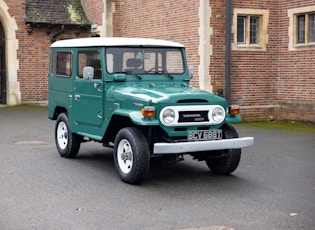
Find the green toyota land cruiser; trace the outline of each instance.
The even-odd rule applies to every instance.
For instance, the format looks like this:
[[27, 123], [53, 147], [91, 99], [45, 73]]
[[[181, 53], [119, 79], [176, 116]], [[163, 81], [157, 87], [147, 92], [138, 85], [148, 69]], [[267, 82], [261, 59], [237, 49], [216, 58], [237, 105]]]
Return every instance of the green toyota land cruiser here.
[[238, 107], [228, 107], [225, 99], [189, 85], [193, 75], [193, 69], [187, 67], [184, 45], [169, 41], [150, 39], [128, 38], [84, 38], [77, 39], [57, 41], [51, 45], [49, 75], [49, 105], [48, 118], [56, 120], [55, 133], [55, 140], [57, 149], [61, 156], [67, 158], [72, 158], [76, 156], [79, 150], [81, 143], [92, 140], [114, 149], [114, 163], [117, 171], [122, 181], [132, 184], [139, 183], [147, 177], [151, 159], [160, 159], [176, 160], [183, 159], [183, 155], [187, 154], [200, 161], [205, 161], [212, 173], [229, 174], [238, 167], [241, 155], [241, 148], [254, 145], [254, 137], [245, 137], [239, 138], [236, 130], [229, 124], [240, 121], [239, 111]]

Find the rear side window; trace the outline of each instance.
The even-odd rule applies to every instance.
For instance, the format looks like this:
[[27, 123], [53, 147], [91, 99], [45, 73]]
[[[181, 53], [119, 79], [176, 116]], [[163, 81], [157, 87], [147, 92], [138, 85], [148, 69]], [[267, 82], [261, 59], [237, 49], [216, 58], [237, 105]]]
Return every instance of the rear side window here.
[[52, 63], [52, 74], [56, 76], [66, 77], [70, 77], [71, 76], [72, 68], [72, 54], [71, 52], [59, 51], [55, 51], [53, 52]]

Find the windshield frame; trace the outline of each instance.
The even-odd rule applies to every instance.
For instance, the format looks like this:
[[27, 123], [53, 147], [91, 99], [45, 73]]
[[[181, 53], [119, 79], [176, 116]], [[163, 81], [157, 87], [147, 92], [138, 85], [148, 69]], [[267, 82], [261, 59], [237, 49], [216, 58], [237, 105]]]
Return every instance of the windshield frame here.
[[105, 52], [105, 60], [106, 72], [111, 75], [112, 74], [120, 73], [128, 75], [166, 75], [172, 79], [173, 79], [173, 75], [183, 75], [186, 70], [184, 51], [182, 47], [169, 47], [149, 46], [151, 47], [143, 46], [112, 46], [110, 47], [106, 47]]

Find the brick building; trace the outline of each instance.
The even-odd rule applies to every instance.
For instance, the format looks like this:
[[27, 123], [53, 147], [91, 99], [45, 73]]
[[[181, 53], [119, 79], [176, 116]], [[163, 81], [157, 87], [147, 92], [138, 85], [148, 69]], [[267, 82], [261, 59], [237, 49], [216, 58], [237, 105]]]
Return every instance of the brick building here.
[[48, 53], [52, 38], [61, 39], [91, 36], [146, 37], [171, 40], [183, 43], [186, 47], [189, 66], [194, 66], [196, 75], [192, 84], [210, 92], [223, 94], [233, 104], [241, 105], [243, 120], [267, 120], [271, 117], [278, 119], [289, 119], [311, 121], [315, 122], [315, 0], [297, 1], [271, 0], [236, 1], [230, 0], [184, 0], [170, 1], [158, 0], [154, 1], [138, 0], [129, 1], [121, 0], [65, 0], [62, 5], [60, 1], [30, 0], [0, 0], [0, 20], [1, 60], [0, 103], [11, 105], [24, 103], [45, 102], [47, 98], [47, 81]]

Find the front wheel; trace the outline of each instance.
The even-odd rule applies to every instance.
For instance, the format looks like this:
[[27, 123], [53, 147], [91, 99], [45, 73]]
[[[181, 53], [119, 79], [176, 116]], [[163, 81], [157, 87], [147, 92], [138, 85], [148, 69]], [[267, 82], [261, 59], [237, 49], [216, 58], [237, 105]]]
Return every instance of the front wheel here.
[[[210, 159], [206, 160], [206, 163], [209, 168], [212, 172], [217, 174], [226, 175], [231, 173], [236, 170], [239, 164], [241, 156], [241, 149], [228, 149], [224, 150], [220, 150], [214, 151], [214, 157]], [[237, 138], [238, 138], [238, 134], [237, 131], [229, 124], [227, 123], [222, 126], [223, 136], [224, 139]]]
[[146, 138], [140, 130], [136, 128], [128, 127], [123, 129], [119, 131], [115, 139], [114, 150], [114, 161], [115, 167], [122, 181], [131, 184], [135, 184], [139, 183], [147, 177], [149, 170], [150, 160], [150, 156], [148, 144]]
[[55, 131], [55, 141], [57, 149], [59, 153], [62, 157], [69, 158], [74, 158], [77, 154], [80, 148], [81, 142], [81, 137], [71, 132], [68, 117], [66, 113], [60, 113], [58, 117], [56, 122]]

